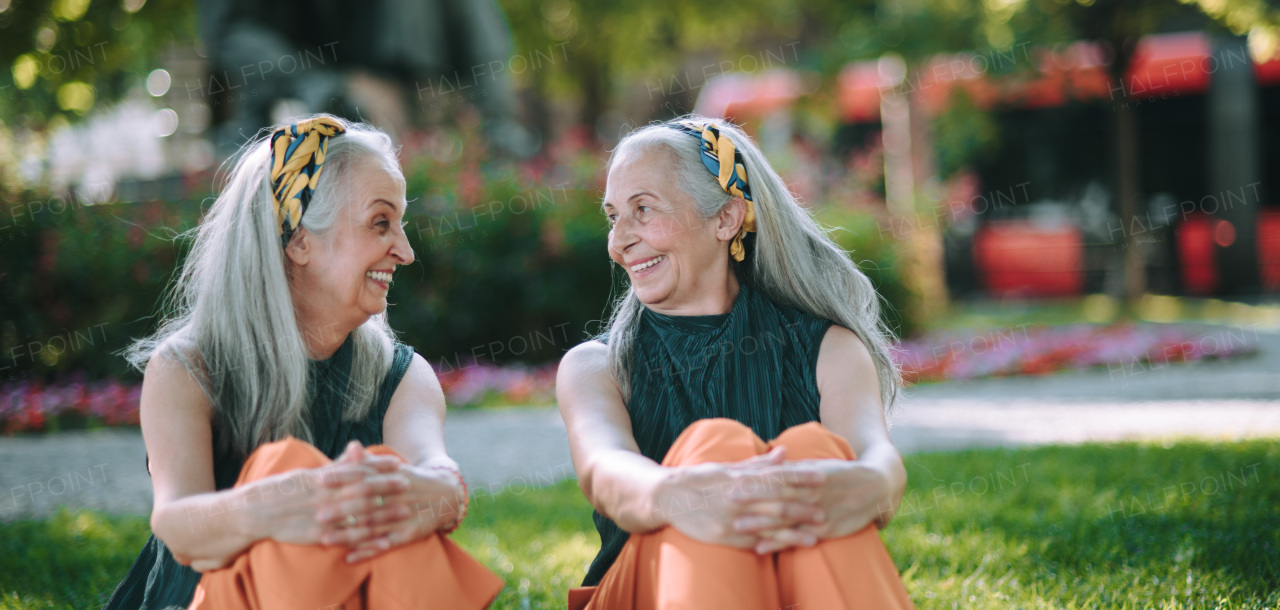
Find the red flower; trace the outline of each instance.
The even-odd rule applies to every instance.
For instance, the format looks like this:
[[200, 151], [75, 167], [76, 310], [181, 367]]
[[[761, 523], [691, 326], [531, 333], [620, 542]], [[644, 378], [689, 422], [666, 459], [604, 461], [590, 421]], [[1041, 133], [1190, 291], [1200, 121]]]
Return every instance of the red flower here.
[[20, 423], [20, 429], [33, 430], [42, 430], [45, 424], [45, 419], [41, 409], [43, 401], [43, 391], [40, 384], [37, 383], [32, 386], [26, 397], [22, 420], [25, 420]]

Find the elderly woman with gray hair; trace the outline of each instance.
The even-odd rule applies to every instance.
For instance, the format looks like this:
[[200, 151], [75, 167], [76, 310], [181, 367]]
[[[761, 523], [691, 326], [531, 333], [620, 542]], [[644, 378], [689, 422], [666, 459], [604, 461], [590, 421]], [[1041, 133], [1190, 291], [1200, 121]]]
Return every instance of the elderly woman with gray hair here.
[[877, 535], [902, 498], [906, 477], [902, 461], [888, 436], [885, 414], [900, 386], [872, 284], [798, 202], [747, 135], [725, 121], [692, 117], [642, 128], [623, 139], [610, 159], [603, 209], [610, 222], [608, 254], [629, 276], [630, 289], [617, 301], [606, 333], [571, 350], [562, 361], [557, 380], [557, 395], [581, 489], [593, 506], [602, 545], [581, 587], [570, 592], [570, 608], [895, 609], [912, 607], [896, 568]]
[[154, 335], [133, 345], [127, 356], [144, 374], [140, 418], [154, 490], [151, 538], [108, 603], [107, 608], [306, 608], [419, 607], [427, 603], [460, 608], [486, 607], [503, 583], [444, 536], [462, 520], [467, 492], [456, 465], [446, 454], [443, 432], [445, 399], [432, 369], [411, 347], [396, 342], [385, 316], [387, 291], [397, 268], [415, 260], [401, 223], [406, 207], [405, 183], [391, 139], [373, 128], [322, 115], [277, 130], [244, 146], [219, 197], [202, 221], [174, 289], [171, 312]]

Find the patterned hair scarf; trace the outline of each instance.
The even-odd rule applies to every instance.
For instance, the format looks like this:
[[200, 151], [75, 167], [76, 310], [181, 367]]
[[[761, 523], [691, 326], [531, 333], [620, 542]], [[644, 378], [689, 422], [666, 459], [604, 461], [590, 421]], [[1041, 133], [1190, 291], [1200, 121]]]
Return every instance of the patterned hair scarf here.
[[680, 121], [670, 124], [674, 129], [700, 138], [701, 159], [704, 165], [718, 181], [721, 187], [726, 193], [744, 199], [746, 203], [746, 213], [740, 230], [731, 243], [730, 253], [734, 260], [741, 262], [746, 257], [743, 242], [746, 233], [756, 231], [753, 201], [742, 155], [727, 135], [722, 134], [714, 124], [693, 121]]
[[280, 230], [282, 248], [287, 247], [309, 204], [319, 179], [327, 150], [328, 138], [345, 132], [344, 128], [336, 119], [321, 116], [277, 129], [272, 135], [270, 141], [272, 163], [270, 175], [278, 225]]

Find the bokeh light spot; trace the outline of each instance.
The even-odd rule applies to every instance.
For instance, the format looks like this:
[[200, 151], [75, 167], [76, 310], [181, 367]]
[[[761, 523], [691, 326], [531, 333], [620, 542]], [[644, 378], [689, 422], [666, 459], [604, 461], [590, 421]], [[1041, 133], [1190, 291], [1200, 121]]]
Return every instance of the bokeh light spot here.
[[155, 132], [158, 137], [166, 137], [171, 135], [176, 132], [179, 124], [179, 118], [177, 112], [167, 107], [156, 112], [153, 118], [153, 125]]
[[153, 96], [158, 97], [162, 96], [169, 91], [172, 82], [170, 74], [165, 69], [156, 69], [149, 74], [146, 80], [146, 87], [149, 93]]
[[51, 24], [42, 27], [38, 30], [35, 36], [36, 49], [43, 52], [47, 52], [51, 50], [57, 42], [58, 36], [58, 31], [56, 27]]
[[89, 6], [89, 0], [56, 0], [52, 7], [52, 12], [54, 17], [62, 21], [74, 21], [79, 19], [84, 16]]
[[94, 103], [95, 94], [94, 89], [91, 85], [80, 82], [69, 82], [59, 87], [56, 96], [59, 107], [64, 110], [73, 111], [83, 115], [91, 109]]
[[12, 66], [12, 72], [15, 84], [18, 88], [23, 90], [28, 89], [34, 85], [39, 71], [39, 62], [30, 54], [24, 54], [16, 58]]

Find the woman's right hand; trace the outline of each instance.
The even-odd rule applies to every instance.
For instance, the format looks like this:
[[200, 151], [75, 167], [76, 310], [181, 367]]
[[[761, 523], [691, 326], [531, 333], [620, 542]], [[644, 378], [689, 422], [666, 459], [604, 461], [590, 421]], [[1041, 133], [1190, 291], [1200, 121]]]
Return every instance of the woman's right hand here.
[[[378, 506], [374, 498], [379, 495], [387, 499], [404, 492], [409, 486], [406, 477], [398, 472], [399, 466], [397, 458], [364, 452], [357, 441], [352, 441], [338, 460], [321, 467], [294, 470], [264, 478], [249, 485], [246, 493], [248, 511], [262, 537], [282, 542], [302, 545], [325, 544], [350, 546], [371, 538], [376, 525], [406, 518], [404, 506]], [[345, 515], [333, 515], [338, 506], [346, 506], [355, 523], [351, 526]]]
[[[734, 463], [708, 463], [671, 468], [672, 472], [655, 493], [654, 519], [670, 525], [689, 537], [705, 542], [753, 550], [764, 538], [787, 541], [796, 546], [809, 546], [817, 541], [797, 527], [807, 524], [820, 525], [826, 517], [817, 506], [817, 490], [825, 478], [821, 472], [783, 464], [785, 449], [780, 447], [765, 454]], [[738, 525], [743, 519], [751, 519], [760, 514], [775, 515], [775, 520], [786, 525], [767, 532], [743, 532]], [[735, 499], [742, 492], [756, 489], [766, 485], [772, 490], [767, 501], [747, 503]]]

